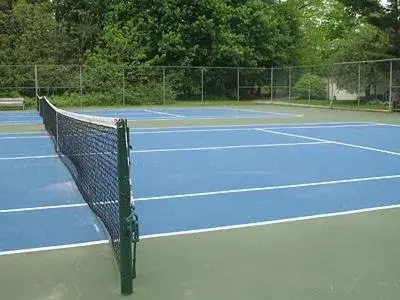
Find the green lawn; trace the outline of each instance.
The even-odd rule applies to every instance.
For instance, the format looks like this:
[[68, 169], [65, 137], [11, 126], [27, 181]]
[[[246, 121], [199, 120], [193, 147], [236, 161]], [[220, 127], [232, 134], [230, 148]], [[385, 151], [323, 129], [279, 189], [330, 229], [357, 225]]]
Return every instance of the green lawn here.
[[283, 103], [292, 105], [313, 106], [327, 107], [338, 108], [349, 109], [372, 110], [388, 110], [389, 108], [388, 104], [382, 103], [365, 102], [361, 102], [358, 104], [357, 100], [338, 100], [334, 101], [326, 100], [317, 100], [300, 99], [296, 100], [293, 100], [281, 102]]

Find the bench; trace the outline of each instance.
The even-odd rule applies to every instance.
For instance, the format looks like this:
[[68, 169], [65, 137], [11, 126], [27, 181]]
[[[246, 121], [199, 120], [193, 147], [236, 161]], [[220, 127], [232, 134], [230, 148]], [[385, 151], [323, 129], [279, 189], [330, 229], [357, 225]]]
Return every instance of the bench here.
[[24, 100], [23, 98], [0, 98], [0, 107], [22, 107], [23, 111], [25, 107]]

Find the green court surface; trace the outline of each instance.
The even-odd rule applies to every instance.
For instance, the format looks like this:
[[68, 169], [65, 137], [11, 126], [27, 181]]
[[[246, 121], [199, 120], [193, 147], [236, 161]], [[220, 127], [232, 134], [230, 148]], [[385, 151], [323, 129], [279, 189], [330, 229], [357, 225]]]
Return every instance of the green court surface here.
[[[247, 299], [308, 300], [320, 299], [355, 300], [398, 299], [400, 292], [400, 208], [395, 208], [347, 215], [295, 221], [243, 228], [181, 235], [147, 238], [140, 241], [138, 249], [137, 277], [134, 281], [134, 294], [128, 297], [120, 295], [118, 270], [109, 244], [18, 254], [0, 255], [0, 299], [31, 300], [69, 300], [76, 299], [101, 300], [105, 299], [174, 300], [192, 299], [197, 300]], [[300, 114], [304, 117], [290, 118], [179, 120], [157, 121], [151, 120], [131, 122], [130, 127], [158, 127], [226, 125], [331, 122], [370, 122], [392, 124], [400, 124], [400, 115], [387, 113], [342, 111], [323, 109], [264, 105], [252, 106], [253, 110]], [[15, 132], [44, 131], [41, 125], [0, 125], [0, 132]]]

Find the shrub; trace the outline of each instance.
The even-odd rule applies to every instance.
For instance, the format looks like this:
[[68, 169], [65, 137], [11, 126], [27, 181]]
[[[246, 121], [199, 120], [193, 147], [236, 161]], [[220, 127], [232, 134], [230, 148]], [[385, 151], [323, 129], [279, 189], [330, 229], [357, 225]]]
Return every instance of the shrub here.
[[294, 96], [301, 99], [308, 99], [309, 95], [309, 90], [311, 93], [311, 99], [325, 99], [326, 97], [325, 84], [322, 78], [316, 75], [304, 74], [296, 83], [293, 92], [294, 92]]

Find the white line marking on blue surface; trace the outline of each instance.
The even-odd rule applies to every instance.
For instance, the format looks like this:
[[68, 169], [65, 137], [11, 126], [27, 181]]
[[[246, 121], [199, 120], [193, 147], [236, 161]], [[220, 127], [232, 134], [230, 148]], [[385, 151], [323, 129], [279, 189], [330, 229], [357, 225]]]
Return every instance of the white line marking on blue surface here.
[[6, 121], [4, 122], [0, 121], [0, 126], [18, 125], [23, 125], [30, 124], [28, 125], [35, 124], [43, 124], [40, 121], [36, 122], [27, 122], [11, 121]]
[[[200, 129], [209, 128], [243, 128], [247, 127], [254, 128], [262, 126], [285, 126], [289, 127], [298, 125], [302, 126], [307, 125], [324, 125], [341, 124], [345, 125], [346, 124], [368, 124], [377, 125], [377, 123], [371, 122], [307, 122], [301, 123], [276, 123], [272, 124], [266, 123], [256, 124], [258, 123], [248, 124], [242, 124], [220, 125], [205, 125], [207, 126], [199, 125], [173, 126], [155, 127], [141, 127], [135, 126], [134, 130], [141, 130], [172, 129], [170, 128], [177, 129], [185, 129], [202, 128]], [[170, 120], [172, 119], [167, 119]]]
[[[330, 217], [334, 217], [358, 214], [400, 208], [400, 203], [395, 205], [392, 205], [376, 207], [354, 210], [339, 212], [321, 214], [299, 217], [258, 222], [233, 225], [199, 229], [193, 230], [180, 231], [145, 235], [140, 235], [140, 240], [167, 237], [213, 232], [229, 230], [240, 229], [255, 227], [294, 222], [316, 220]], [[22, 254], [36, 252], [67, 249], [104, 244], [109, 243], [109, 240], [99, 240], [97, 241], [87, 242], [83, 243], [67, 244], [54, 246], [34, 248], [13, 250], [9, 251], [0, 251], [0, 256], [5, 255]]]
[[293, 146], [308, 145], [329, 144], [328, 142], [296, 142], [294, 143], [289, 143], [267, 144], [263, 144], [243, 145], [221, 146], [209, 147], [205, 147], [183, 148], [174, 148], [158, 149], [140, 150], [132, 151], [130, 152], [137, 153], [144, 153], [167, 152], [190, 151], [213, 150], [232, 149], [249, 148], [253, 148], [276, 147]]
[[35, 207], [25, 208], [5, 209], [0, 209], [0, 213], [12, 213], [19, 212], [36, 211], [43, 210], [58, 209], [65, 208], [84, 207], [88, 205], [85, 203], [77, 203], [79, 204], [75, 204], [55, 205], [49, 206]]
[[[338, 184], [353, 183], [373, 181], [383, 180], [388, 179], [396, 179], [400, 178], [400, 173], [399, 175], [395, 175], [372, 177], [359, 178], [330, 181], [307, 183], [275, 186], [271, 186], [254, 188], [250, 188], [231, 190], [225, 190], [210, 192], [204, 192], [188, 194], [180, 194], [161, 196], [150, 197], [134, 198], [135, 202], [138, 201], [161, 200], [165, 199], [184, 198], [218, 195], [223, 194], [243, 193], [248, 192], [262, 191], [275, 190], [307, 187]], [[40, 210], [59, 209], [79, 207], [85, 207], [88, 205], [85, 203], [78, 204], [72, 204], [58, 205], [38, 207], [22, 208], [14, 209], [6, 209], [0, 210], [0, 214], [1, 213], [26, 212]]]
[[0, 136], [17, 135], [28, 135], [43, 134], [46, 132], [44, 131], [34, 131], [30, 132], [17, 132], [11, 133], [13, 132], [4, 133], [0, 133]]
[[[131, 131], [131, 135], [150, 134], [176, 133], [184, 133], [207, 132], [214, 132], [237, 131], [251, 131], [255, 129], [261, 125], [251, 125], [254, 127], [243, 127], [235, 128], [235, 126], [231, 126], [232, 128], [196, 129], [178, 130], [170, 130], [144, 131]], [[378, 125], [371, 123], [365, 124], [350, 124], [346, 125], [342, 124], [337, 125], [315, 126], [281, 126], [263, 127], [263, 129], [267, 129], [271, 130], [278, 129], [286, 129], [290, 128], [297, 129], [330, 128], [341, 128], [364, 127], [372, 127]], [[44, 132], [26, 132], [24, 133], [0, 133], [0, 140], [7, 139], [27, 139], [44, 138], [48, 138], [48, 135], [32, 135], [24, 137], [25, 136], [17, 136], [24, 134], [44, 134]], [[15, 136], [9, 136], [11, 135], [17, 135]]]
[[[130, 132], [134, 135], [143, 134], [152, 134], [175, 133], [182, 133], [205, 132], [213, 132], [236, 131], [250, 131], [258, 128], [254, 127], [252, 128], [223, 128], [207, 129], [203, 129], [171, 130], [144, 131]], [[374, 124], [353, 124], [349, 125], [338, 125], [316, 126], [284, 126], [280, 127], [276, 126], [262, 128], [265, 129], [271, 129], [269, 130], [278, 129], [286, 129], [290, 128], [297, 129], [330, 128], [341, 128], [364, 127], [370, 127], [377, 126]]]
[[260, 222], [251, 223], [234, 225], [216, 227], [201, 229], [182, 231], [165, 233], [145, 235], [140, 237], [142, 239], [147, 239], [165, 237], [184, 235], [212, 232], [218, 231], [229, 230], [261, 226], [271, 225], [276, 224], [293, 222], [314, 220], [319, 219], [330, 217], [344, 216], [377, 211], [400, 208], [400, 204], [395, 204], [397, 205], [392, 205], [376, 207], [354, 210], [340, 212], [320, 214], [300, 217], [291, 218]]
[[[290, 143], [268, 144], [242, 145], [219, 146], [209, 147], [180, 148], [151, 149], [145, 150], [131, 150], [130, 153], [146, 153], [167, 152], [190, 151], [215, 150], [229, 149], [250, 148], [273, 147], [297, 146], [308, 145], [329, 144], [329, 142], [321, 142], [300, 142]], [[59, 157], [56, 155], [45, 155], [41, 156], [34, 156], [12, 157], [0, 157], [0, 161], [19, 160], [39, 159], [54, 158]]]
[[49, 138], [49, 136], [43, 135], [38, 135], [34, 136], [12, 136], [4, 137], [0, 136], [0, 140], [17, 139], [36, 139]]
[[97, 240], [99, 241], [94, 241], [82, 243], [69, 244], [53, 246], [43, 247], [36, 248], [22, 249], [7, 251], [2, 251], [0, 252], [0, 256], [5, 255], [20, 254], [36, 252], [66, 249], [73, 248], [103, 244], [109, 243], [109, 241], [107, 240]]
[[56, 155], [44, 155], [42, 156], [33, 156], [15, 157], [0, 157], [0, 161], [18, 160], [38, 159], [55, 158], [59, 157]]
[[146, 109], [143, 111], [148, 112], [155, 114], [166, 115], [176, 117], [185, 118], [185, 116], [176, 114], [169, 113], [163, 112], [158, 111], [149, 109]]
[[263, 129], [261, 128], [257, 128], [256, 130], [260, 131], [274, 134], [287, 136], [300, 138], [317, 141], [326, 142], [330, 142], [330, 143], [349, 147], [378, 152], [388, 154], [399, 156], [400, 156], [400, 153], [387, 150], [369, 147], [352, 144], [344, 143], [336, 141], [329, 140], [310, 137], [308, 136], [293, 134], [280, 132], [272, 130]]
[[392, 124], [380, 123], [376, 123], [377, 125], [382, 126], [396, 127], [400, 127], [400, 125], [398, 124]]
[[317, 182], [283, 185], [275, 186], [271, 186], [252, 188], [235, 189], [229, 190], [224, 190], [208, 192], [204, 192], [183, 194], [179, 194], [160, 196], [148, 197], [136, 198], [135, 201], [163, 200], [168, 199], [185, 198], [207, 196], [226, 194], [242, 193], [247, 192], [265, 191], [286, 189], [297, 188], [309, 187], [338, 184], [353, 183], [382, 180], [389, 179], [395, 179], [400, 178], [400, 175], [391, 175], [387, 176], [383, 176], [369, 177], [337, 180]]
[[277, 112], [265, 111], [250, 109], [235, 108], [229, 107], [218, 107], [218, 109], [229, 110], [244, 112], [248, 112], [253, 113], [263, 114], [266, 116], [272, 115], [279, 116], [294, 116], [303, 117], [303, 115], [297, 114], [281, 113]]

